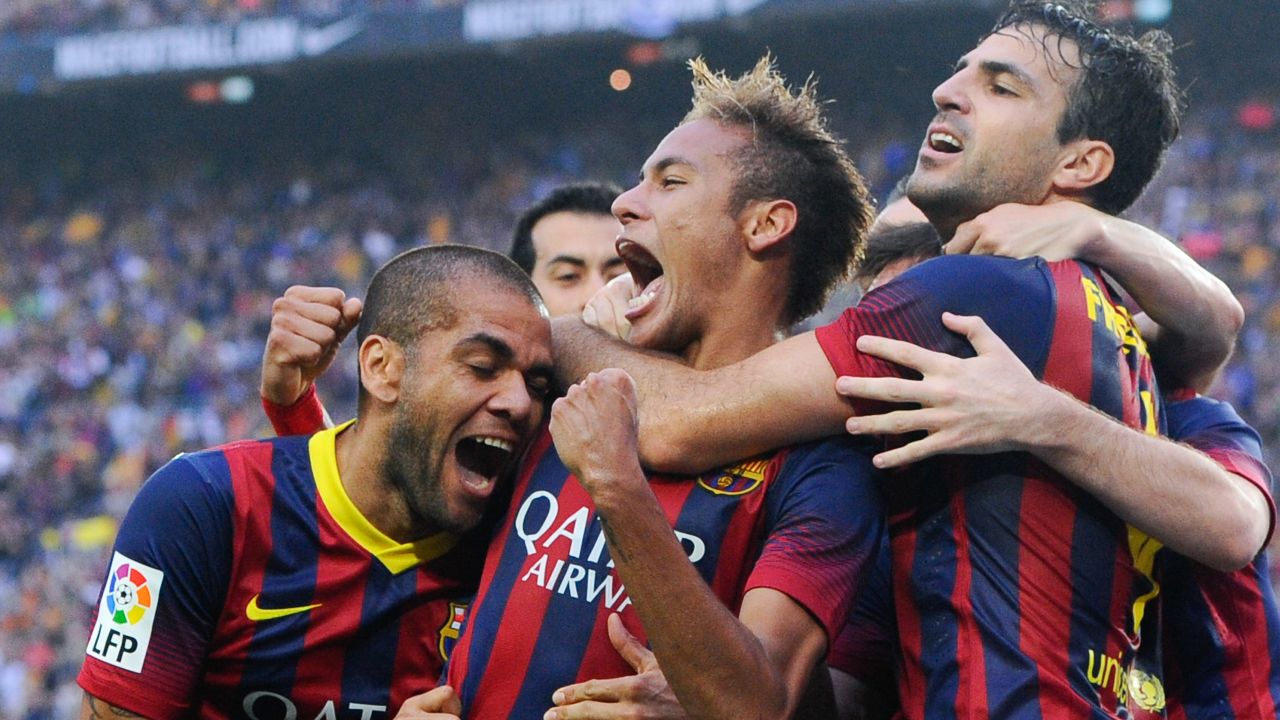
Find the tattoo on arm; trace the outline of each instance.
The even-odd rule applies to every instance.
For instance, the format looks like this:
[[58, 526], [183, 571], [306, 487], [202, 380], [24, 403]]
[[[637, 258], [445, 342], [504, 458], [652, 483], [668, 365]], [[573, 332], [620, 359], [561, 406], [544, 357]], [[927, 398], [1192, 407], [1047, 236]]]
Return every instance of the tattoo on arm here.
[[630, 561], [631, 556], [627, 549], [619, 543], [610, 526], [604, 517], [600, 517], [599, 520], [608, 543], [610, 547], [610, 552], [620, 561], [626, 562]]
[[140, 718], [144, 716], [113, 706], [106, 702], [91, 695], [85, 695], [90, 713], [89, 717], [93, 720], [110, 720], [114, 718]]

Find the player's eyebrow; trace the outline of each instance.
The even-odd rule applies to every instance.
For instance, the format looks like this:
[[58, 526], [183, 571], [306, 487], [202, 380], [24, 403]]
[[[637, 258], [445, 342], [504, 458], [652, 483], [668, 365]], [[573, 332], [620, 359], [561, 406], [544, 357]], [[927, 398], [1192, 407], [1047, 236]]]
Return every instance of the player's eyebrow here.
[[549, 265], [560, 264], [560, 263], [573, 265], [577, 267], [586, 267], [586, 262], [581, 258], [569, 255], [562, 254], [550, 258], [547, 263]]
[[1006, 62], [990, 60], [981, 61], [979, 68], [988, 76], [1008, 75], [1013, 77], [1017, 81], [1028, 88], [1033, 90], [1037, 88], [1037, 84], [1032, 77], [1021, 68], [1012, 64]]
[[658, 174], [674, 165], [684, 165], [696, 170], [698, 166], [691, 161], [681, 156], [669, 156], [659, 160], [649, 167], [642, 170], [640, 174], [640, 180], [643, 181], [647, 174]]
[[483, 332], [478, 332], [463, 339], [458, 345], [459, 351], [464, 352], [474, 349], [478, 346], [485, 348], [495, 355], [500, 361], [507, 362], [514, 357], [515, 353], [511, 346], [503, 340], [491, 334]]

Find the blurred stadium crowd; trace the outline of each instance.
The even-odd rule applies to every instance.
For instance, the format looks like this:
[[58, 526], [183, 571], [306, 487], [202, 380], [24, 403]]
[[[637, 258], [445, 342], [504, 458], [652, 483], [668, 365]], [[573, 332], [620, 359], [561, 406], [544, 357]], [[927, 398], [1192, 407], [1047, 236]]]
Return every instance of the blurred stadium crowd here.
[[463, 0], [202, 0], [195, 2], [188, 0], [5, 0], [0, 6], [0, 32], [88, 32], [106, 30], [134, 29], [166, 25], [232, 22], [250, 18], [285, 14], [322, 19], [357, 11], [373, 10], [422, 9], [459, 5]]
[[[78, 708], [80, 690], [74, 684], [117, 521], [148, 474], [176, 453], [270, 432], [257, 403], [258, 368], [272, 299], [296, 282], [362, 289], [371, 271], [399, 251], [424, 243], [461, 242], [505, 250], [516, 214], [554, 186], [576, 178], [609, 179], [628, 186], [641, 158], [611, 148], [629, 129], [606, 124], [567, 139], [537, 136], [435, 150], [394, 171], [378, 171], [348, 162], [269, 164], [234, 174], [221, 171], [209, 158], [107, 158], [76, 168], [51, 164], [40, 172], [0, 166], [0, 392], [0, 719], [68, 717]], [[1280, 140], [1273, 106], [1222, 104], [1194, 108], [1160, 175], [1128, 216], [1174, 238], [1233, 288], [1248, 312], [1239, 347], [1213, 394], [1234, 404], [1262, 434], [1273, 468], [1280, 467], [1280, 366], [1269, 353], [1280, 344]], [[0, 4], [0, 31], [35, 28], [84, 29], [225, 19], [279, 11], [322, 14], [367, 5], [446, 4], [443, 0], [123, 0], [10, 0]], [[846, 137], [878, 138], [854, 154], [872, 186], [884, 194], [909, 162], [918, 138], [910, 131], [892, 139], [845, 116], [841, 129]], [[335, 418], [353, 413], [356, 377], [349, 356], [321, 386]]]

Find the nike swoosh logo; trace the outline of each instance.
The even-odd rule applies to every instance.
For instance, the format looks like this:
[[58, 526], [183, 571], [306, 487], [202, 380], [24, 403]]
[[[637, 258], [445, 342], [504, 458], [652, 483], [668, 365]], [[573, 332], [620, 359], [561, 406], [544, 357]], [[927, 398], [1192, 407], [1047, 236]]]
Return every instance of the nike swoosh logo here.
[[274, 609], [261, 609], [258, 604], [259, 595], [254, 595], [246, 606], [245, 615], [250, 620], [256, 622], [276, 619], [308, 611], [321, 606], [321, 604]]
[[312, 56], [323, 54], [359, 34], [363, 29], [362, 17], [357, 16], [341, 20], [323, 28], [303, 29], [300, 35], [300, 42], [302, 51], [305, 55]]

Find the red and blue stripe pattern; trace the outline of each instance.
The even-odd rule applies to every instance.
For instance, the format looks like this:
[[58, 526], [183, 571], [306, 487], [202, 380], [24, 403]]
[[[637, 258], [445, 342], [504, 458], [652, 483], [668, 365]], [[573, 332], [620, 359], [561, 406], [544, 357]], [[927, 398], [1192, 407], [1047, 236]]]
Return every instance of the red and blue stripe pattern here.
[[[1025, 454], [1007, 453], [988, 456], [950, 456], [922, 462], [897, 474], [885, 483], [893, 563], [893, 586], [902, 656], [899, 690], [905, 716], [913, 718], [1080, 718], [1124, 716], [1127, 691], [1123, 681], [1140, 639], [1135, 620], [1154, 596], [1154, 558], [1160, 546], [1129, 527], [1077, 488]], [[1114, 300], [1097, 270], [1079, 263], [952, 255], [928, 261], [873, 292], [834, 323], [815, 332], [837, 375], [904, 376], [905, 369], [856, 352], [856, 339], [864, 334], [897, 338], [962, 357], [974, 355], [967, 342], [941, 325], [942, 311], [981, 316], [1036, 375], [1136, 428], [1156, 433], [1162, 423], [1153, 374], [1145, 348], [1124, 308]], [[884, 404], [862, 403], [857, 412], [883, 412]]]

